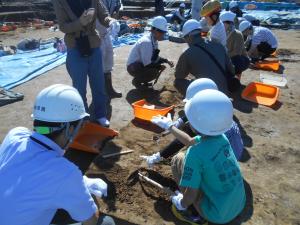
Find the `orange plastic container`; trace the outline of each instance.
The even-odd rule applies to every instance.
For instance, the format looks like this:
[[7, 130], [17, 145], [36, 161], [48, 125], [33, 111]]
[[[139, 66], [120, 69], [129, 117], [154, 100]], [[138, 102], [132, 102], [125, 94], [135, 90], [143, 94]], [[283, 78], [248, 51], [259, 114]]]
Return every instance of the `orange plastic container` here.
[[70, 148], [72, 148], [88, 152], [95, 153], [99, 153], [98, 149], [101, 144], [101, 142], [107, 138], [112, 138], [118, 135], [118, 132], [108, 128], [103, 127], [97, 124], [89, 122], [86, 122], [80, 130], [78, 134], [75, 138], [73, 142], [70, 146]]
[[280, 90], [278, 87], [257, 82], [252, 82], [243, 90], [242, 94], [242, 98], [246, 100], [267, 106], [272, 106], [277, 100], [279, 96]]
[[260, 61], [255, 63], [255, 68], [258, 69], [270, 71], [278, 71], [280, 66], [280, 62], [277, 58], [276, 60], [266, 60]]
[[145, 99], [137, 101], [133, 103], [132, 104], [132, 108], [133, 106], [135, 118], [142, 119], [142, 120], [151, 121], [152, 117], [155, 116], [159, 115], [164, 116], [174, 108], [174, 105], [164, 108], [157, 106], [149, 104]]

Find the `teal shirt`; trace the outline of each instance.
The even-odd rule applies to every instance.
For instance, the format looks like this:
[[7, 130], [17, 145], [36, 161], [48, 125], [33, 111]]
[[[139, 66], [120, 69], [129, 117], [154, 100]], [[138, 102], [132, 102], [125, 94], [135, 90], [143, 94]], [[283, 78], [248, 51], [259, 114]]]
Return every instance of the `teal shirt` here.
[[228, 140], [225, 135], [220, 135], [201, 138], [200, 136], [196, 136], [196, 144], [190, 147], [186, 153], [183, 174], [180, 182], [180, 186], [185, 187], [189, 187], [195, 189], [199, 189], [204, 195], [200, 203], [200, 209], [202, 210], [203, 216], [211, 222], [218, 223], [226, 223], [232, 220], [241, 212], [245, 205], [246, 198], [242, 175], [237, 161]]

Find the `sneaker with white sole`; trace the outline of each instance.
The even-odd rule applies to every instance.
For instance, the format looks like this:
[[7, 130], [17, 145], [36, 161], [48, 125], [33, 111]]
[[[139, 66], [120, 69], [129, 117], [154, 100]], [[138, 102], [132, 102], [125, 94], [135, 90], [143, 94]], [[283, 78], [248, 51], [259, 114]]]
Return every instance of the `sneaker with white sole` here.
[[172, 212], [175, 217], [180, 220], [192, 225], [208, 225], [208, 222], [203, 218], [199, 215], [192, 215], [192, 213], [187, 210], [180, 211], [176, 209], [176, 208], [172, 203]]
[[102, 117], [102, 118], [97, 119], [97, 121], [101, 126], [105, 127], [109, 127], [110, 126], [110, 122], [109, 121], [106, 117]]

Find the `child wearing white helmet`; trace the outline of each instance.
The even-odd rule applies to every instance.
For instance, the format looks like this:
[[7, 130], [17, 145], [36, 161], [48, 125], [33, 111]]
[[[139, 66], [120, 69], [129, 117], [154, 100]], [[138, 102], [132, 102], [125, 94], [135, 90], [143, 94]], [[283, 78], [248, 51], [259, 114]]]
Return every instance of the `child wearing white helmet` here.
[[217, 0], [210, 0], [205, 3], [202, 8], [200, 13], [203, 18], [204, 16], [209, 26], [211, 26], [208, 37], [213, 41], [217, 42], [221, 44], [225, 47], [226, 47], [226, 34], [225, 30], [224, 25], [220, 19], [219, 18], [222, 8], [221, 3]]
[[235, 73], [237, 77], [241, 78], [241, 76], [242, 72], [249, 68], [250, 62], [244, 43], [243, 35], [242, 34], [239, 30], [235, 29], [234, 21], [235, 21], [236, 16], [233, 12], [225, 11], [221, 13], [220, 18], [223, 23], [225, 27], [227, 38], [227, 45], [226, 45], [228, 52], [229, 57], [231, 58], [231, 62], [234, 64], [235, 68]]
[[[177, 138], [167, 146], [160, 151], [149, 156], [142, 156], [143, 159], [145, 159], [149, 167], [153, 167], [154, 164], [159, 163], [162, 159], [166, 159], [174, 155], [184, 148], [184, 144], [182, 144]], [[239, 160], [241, 157], [244, 149], [244, 145], [241, 136], [239, 128], [236, 122], [233, 121], [232, 127], [227, 131], [226, 130], [225, 134], [228, 139], [236, 157]], [[186, 96], [183, 102], [188, 102], [194, 96], [201, 91], [209, 89], [218, 90], [217, 86], [211, 79], [205, 78], [201, 78], [193, 81], [189, 86], [186, 92]], [[184, 116], [180, 117], [174, 122], [174, 126], [184, 131], [194, 138], [197, 134], [192, 131], [189, 127], [189, 123], [187, 118], [184, 114]]]
[[[80, 128], [85, 117], [90, 116], [85, 111], [84, 103], [79, 93], [75, 88], [61, 84], [56, 84], [43, 89], [37, 96], [34, 104], [32, 117], [34, 127], [33, 131], [23, 127], [18, 127], [11, 130], [4, 139], [0, 147], [0, 177], [1, 181], [0, 190], [0, 198], [1, 224], [17, 225], [22, 224], [63, 224], [79, 222], [83, 222], [87, 224], [106, 224], [115, 225], [113, 219], [102, 214], [97, 222], [99, 215], [98, 208], [91, 195], [102, 197], [107, 195], [107, 184], [99, 178], [89, 178], [83, 175], [77, 166], [63, 156], [65, 152]], [[65, 215], [63, 219], [60, 215]]]
[[248, 21], [244, 21], [239, 24], [239, 29], [243, 34], [245, 40], [246, 38], [246, 42], [245, 45], [248, 45], [248, 49], [247, 49], [249, 57], [251, 57], [253, 63], [254, 62], [259, 60], [263, 60], [268, 57], [275, 52], [278, 46], [278, 41], [276, 37], [273, 32], [269, 29], [264, 27], [258, 26], [254, 26]]
[[227, 223], [234, 219], [243, 210], [246, 200], [243, 178], [238, 163], [228, 140], [224, 134], [232, 126], [233, 108], [231, 101], [225, 94], [216, 90], [208, 89], [198, 93], [187, 102], [184, 110], [192, 128], [198, 135], [193, 138], [188, 135], [174, 126], [170, 117], [164, 117], [158, 116], [153, 118], [152, 122], [165, 129], [169, 130], [176, 138], [189, 147], [185, 155], [182, 153], [175, 156], [172, 160], [172, 172], [175, 179], [179, 186], [180, 191], [177, 191], [175, 195], [171, 197], [172, 203], [172, 211], [177, 218], [192, 223], [193, 219], [187, 216], [187, 211], [188, 207], [192, 206], [196, 209], [200, 216], [210, 222], [220, 224]]

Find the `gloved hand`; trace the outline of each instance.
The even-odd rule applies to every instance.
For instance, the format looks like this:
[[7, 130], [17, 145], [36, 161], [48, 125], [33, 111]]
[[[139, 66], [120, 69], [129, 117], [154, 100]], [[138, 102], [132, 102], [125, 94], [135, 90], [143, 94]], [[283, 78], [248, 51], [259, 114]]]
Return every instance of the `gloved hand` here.
[[182, 211], [187, 209], [183, 207], [181, 203], [181, 202], [183, 198], [183, 194], [178, 191], [175, 191], [175, 195], [171, 196], [171, 200], [173, 204], [174, 204], [177, 209], [181, 211]]
[[120, 31], [120, 23], [116, 20], [112, 20], [109, 25], [110, 26], [110, 30], [111, 36], [115, 39], [119, 38], [118, 37], [118, 35]]
[[172, 114], [168, 113], [167, 117], [161, 116], [160, 115], [152, 117], [151, 122], [162, 128], [162, 129], [169, 130], [173, 124], [172, 117], [171, 119], [171, 115]]
[[177, 128], [179, 128], [184, 125], [184, 121], [180, 118], [179, 118], [172, 124]]
[[83, 176], [84, 182], [90, 193], [95, 195], [96, 196], [100, 197], [105, 196], [106, 198], [107, 194], [107, 185], [102, 179], [98, 178], [89, 178], [85, 176]]
[[154, 164], [160, 162], [161, 160], [160, 152], [159, 152], [157, 153], [156, 153], [150, 156], [140, 156], [142, 159], [143, 157], [144, 161], [145, 159], [148, 165], [148, 167], [153, 167]]
[[92, 22], [95, 12], [95, 10], [89, 9], [88, 11], [86, 10], [83, 12], [79, 19], [80, 22], [82, 26], [86, 26], [90, 23]]

